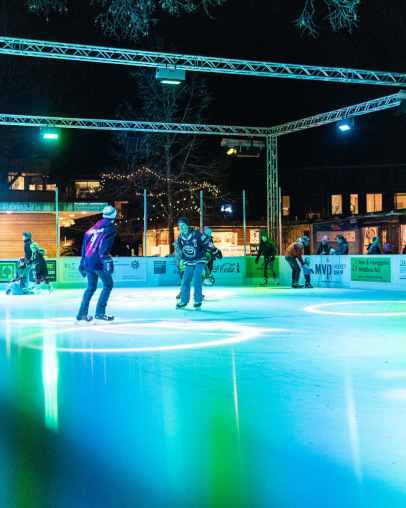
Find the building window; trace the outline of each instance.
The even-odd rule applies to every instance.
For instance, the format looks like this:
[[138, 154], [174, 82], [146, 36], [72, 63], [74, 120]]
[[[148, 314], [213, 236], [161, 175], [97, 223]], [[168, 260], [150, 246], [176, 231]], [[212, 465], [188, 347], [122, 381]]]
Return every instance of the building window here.
[[394, 201], [395, 205], [394, 206], [395, 209], [402, 209], [406, 208], [406, 194], [404, 193], [395, 193], [394, 198], [395, 198]]
[[100, 188], [100, 181], [76, 181], [74, 182], [76, 198], [83, 198], [85, 199], [89, 197], [93, 197], [99, 192]]
[[331, 196], [332, 210], [332, 215], [335, 215], [342, 214], [342, 195], [333, 195]]
[[120, 202], [115, 202], [114, 205], [116, 209], [117, 213], [117, 219], [122, 219], [125, 217], [124, 216], [128, 215], [128, 210], [129, 202], [127, 201], [118, 201]]
[[358, 214], [358, 194], [350, 194], [350, 209], [352, 214]]
[[290, 214], [290, 196], [283, 196], [282, 199], [282, 215], [285, 216], [289, 216]]
[[46, 190], [49, 191], [56, 191], [56, 184], [46, 184]]
[[43, 189], [43, 178], [41, 177], [32, 177], [30, 178], [29, 189], [31, 191], [42, 191]]
[[[19, 176], [14, 182], [11, 187], [12, 190], [24, 190], [24, 178], [23, 176]], [[11, 182], [13, 178], [13, 176], [9, 175], [8, 177], [8, 181]]]
[[367, 213], [372, 212], [378, 211], [382, 211], [382, 194], [367, 194], [366, 197], [366, 209]]

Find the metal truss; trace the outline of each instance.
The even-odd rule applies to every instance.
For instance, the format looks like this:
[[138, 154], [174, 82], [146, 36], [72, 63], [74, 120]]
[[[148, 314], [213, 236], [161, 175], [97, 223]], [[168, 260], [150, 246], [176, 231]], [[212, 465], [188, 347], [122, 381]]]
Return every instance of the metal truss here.
[[82, 45], [6, 37], [0, 37], [0, 53], [25, 56], [127, 65], [158, 68], [165, 67], [181, 69], [189, 71], [258, 76], [313, 80], [333, 82], [369, 84], [395, 86], [406, 85], [406, 74], [387, 72], [331, 67], [302, 65], [207, 57], [125, 49]]
[[196, 134], [213, 135], [234, 135], [252, 137], [265, 137], [269, 129], [260, 127], [248, 127], [194, 124], [172, 123], [149, 122], [120, 120], [69, 118], [4, 114], [0, 114], [0, 125], [8, 125], [32, 127], [47, 127], [70, 128], [86, 129], [109, 130], [134, 131], [164, 133]]
[[278, 136], [295, 132], [313, 127], [318, 127], [327, 124], [336, 122], [341, 119], [353, 117], [369, 113], [373, 113], [378, 111], [395, 107], [400, 104], [403, 90], [397, 94], [391, 95], [372, 100], [355, 105], [310, 117], [269, 128], [269, 134]]
[[269, 236], [278, 248], [279, 249], [281, 239], [279, 237], [279, 198], [278, 175], [278, 164], [277, 141], [277, 136], [268, 136], [266, 139], [267, 165], [267, 227]]

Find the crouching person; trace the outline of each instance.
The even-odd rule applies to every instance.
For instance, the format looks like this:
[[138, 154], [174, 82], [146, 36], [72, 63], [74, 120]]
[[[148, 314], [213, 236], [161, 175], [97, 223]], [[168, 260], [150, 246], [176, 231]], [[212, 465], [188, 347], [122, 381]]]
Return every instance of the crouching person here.
[[17, 267], [13, 278], [10, 282], [7, 288], [6, 293], [7, 295], [13, 292], [13, 294], [28, 294], [28, 282], [29, 268], [27, 265], [26, 259], [23, 257], [19, 259], [19, 263]]
[[77, 321], [89, 322], [93, 320], [92, 316], [88, 315], [89, 306], [91, 299], [97, 288], [98, 278], [100, 278], [103, 284], [103, 288], [97, 303], [95, 316], [96, 320], [109, 321], [114, 320], [114, 316], [106, 314], [106, 309], [109, 297], [113, 287], [113, 282], [112, 275], [114, 271], [113, 262], [110, 253], [117, 230], [114, 224], [117, 214], [115, 208], [111, 206], [106, 206], [103, 211], [103, 219], [99, 220], [95, 225], [85, 233], [82, 248], [82, 255], [79, 270], [83, 277], [87, 277], [87, 285], [77, 317]]
[[34, 292], [37, 294], [41, 293], [40, 285], [42, 281], [47, 287], [50, 294], [53, 290], [53, 289], [48, 279], [48, 271], [46, 262], [43, 256], [46, 254], [46, 250], [42, 248], [41, 249], [37, 243], [32, 243], [30, 247], [32, 252], [31, 259], [27, 262], [27, 266], [34, 270], [35, 274], [35, 280], [36, 286]]

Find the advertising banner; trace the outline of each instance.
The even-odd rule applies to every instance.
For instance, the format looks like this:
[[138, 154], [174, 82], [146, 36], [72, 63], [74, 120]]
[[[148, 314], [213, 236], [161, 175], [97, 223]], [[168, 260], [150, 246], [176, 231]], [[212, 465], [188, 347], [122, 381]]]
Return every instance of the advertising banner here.
[[376, 282], [391, 283], [391, 261], [390, 257], [369, 257], [351, 257], [351, 281]]
[[[113, 280], [118, 282], [131, 281], [138, 281], [146, 279], [145, 259], [142, 257], [132, 257], [128, 258], [113, 258], [114, 266]], [[80, 258], [74, 257], [59, 258], [59, 267], [60, 269], [58, 282], [64, 283], [83, 282], [84, 280], [79, 271]]]
[[324, 283], [341, 284], [345, 282], [349, 282], [350, 258], [347, 256], [327, 256], [321, 255], [319, 256], [311, 256], [311, 266], [314, 271], [313, 279], [316, 284]]
[[9, 282], [13, 277], [17, 266], [17, 262], [15, 261], [0, 261], [0, 282]]
[[220, 260], [215, 260], [213, 268], [212, 273], [216, 280], [220, 281], [227, 279], [232, 279], [234, 283], [239, 283], [244, 281], [244, 268], [242, 260], [239, 257], [238, 259], [232, 258], [223, 258]]

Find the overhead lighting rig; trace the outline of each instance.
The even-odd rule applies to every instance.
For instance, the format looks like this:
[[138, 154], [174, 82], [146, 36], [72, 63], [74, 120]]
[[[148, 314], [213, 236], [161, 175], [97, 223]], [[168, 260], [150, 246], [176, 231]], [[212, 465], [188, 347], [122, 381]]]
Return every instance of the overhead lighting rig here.
[[223, 138], [220, 145], [227, 148], [227, 155], [234, 155], [238, 157], [254, 158], [258, 158], [260, 155], [262, 150], [265, 146], [265, 142], [252, 139], [231, 139]]

